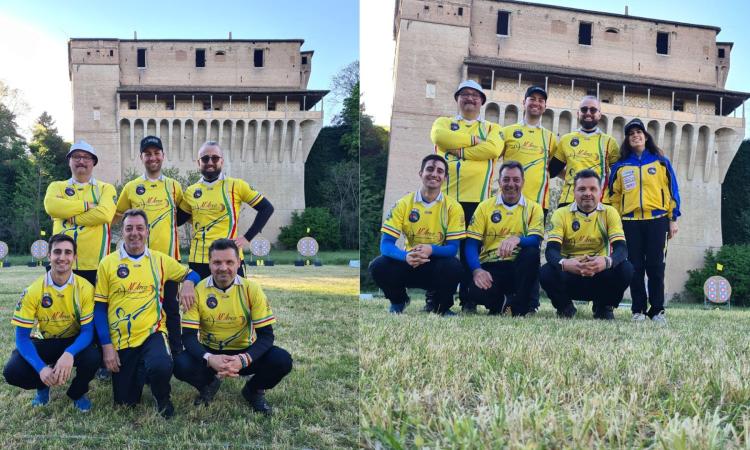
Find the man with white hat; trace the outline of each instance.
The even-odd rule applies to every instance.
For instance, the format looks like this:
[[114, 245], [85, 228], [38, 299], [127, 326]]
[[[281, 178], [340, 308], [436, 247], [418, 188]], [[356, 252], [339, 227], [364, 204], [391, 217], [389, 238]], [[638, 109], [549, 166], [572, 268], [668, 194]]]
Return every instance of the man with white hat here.
[[[491, 196], [491, 186], [497, 161], [504, 148], [504, 143], [500, 133], [501, 128], [498, 124], [487, 121], [480, 118], [481, 109], [486, 101], [486, 96], [478, 82], [471, 80], [465, 80], [459, 84], [454, 94], [459, 113], [454, 116], [440, 117], [433, 124], [431, 131], [431, 138], [437, 154], [444, 157], [448, 164], [448, 171], [443, 188], [444, 193], [458, 201], [462, 206], [466, 222], [470, 220], [478, 204]], [[472, 304], [467, 293], [468, 286], [471, 285], [471, 273], [467, 265], [464, 261], [464, 274], [459, 295], [463, 311], [476, 311], [476, 306]], [[462, 260], [464, 253], [465, 241], [461, 241]], [[429, 292], [427, 310], [431, 308], [430, 300], [431, 296]]]
[[99, 159], [94, 148], [82, 139], [72, 145], [67, 155], [68, 163], [73, 177], [67, 180], [53, 182], [48, 186], [44, 200], [45, 210], [53, 220], [53, 234], [65, 234], [71, 236], [76, 242], [78, 249], [77, 257], [73, 265], [73, 272], [95, 285], [96, 273], [100, 260], [110, 252], [110, 226], [116, 210], [116, 191], [113, 185], [97, 180], [91, 175]]

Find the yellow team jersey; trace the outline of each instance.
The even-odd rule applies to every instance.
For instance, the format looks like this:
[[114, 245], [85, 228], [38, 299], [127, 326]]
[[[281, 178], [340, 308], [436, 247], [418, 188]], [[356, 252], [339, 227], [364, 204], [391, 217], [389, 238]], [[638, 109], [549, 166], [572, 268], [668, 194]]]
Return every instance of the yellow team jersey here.
[[[92, 178], [87, 184], [79, 184], [72, 179], [65, 181], [51, 182], [47, 189], [44, 201], [45, 210], [53, 220], [53, 234], [65, 234], [72, 237], [76, 241], [78, 250], [76, 259], [73, 266], [73, 270], [96, 270], [102, 258], [110, 253], [111, 232], [110, 225], [115, 214], [116, 192], [114, 187], [110, 184], [99, 181]], [[86, 202], [97, 205], [92, 208], [86, 208]]]
[[467, 237], [482, 242], [480, 253], [480, 262], [484, 263], [502, 260], [515, 260], [517, 252], [506, 258], [501, 258], [497, 255], [497, 251], [502, 241], [511, 236], [524, 237], [535, 235], [543, 238], [544, 232], [544, 214], [540, 205], [521, 196], [519, 202], [511, 206], [507, 206], [503, 201], [501, 195], [497, 195], [480, 203], [470, 221], [467, 231]]
[[108, 323], [112, 342], [115, 349], [119, 350], [139, 346], [153, 333], [159, 331], [167, 333], [165, 325], [166, 315], [162, 308], [164, 285], [165, 281], [182, 281], [190, 270], [171, 257], [160, 252], [147, 249], [143, 255], [136, 259], [130, 257], [121, 246], [117, 251], [112, 253], [103, 259], [98, 270], [95, 297], [96, 302], [108, 303]]
[[54, 284], [50, 272], [40, 277], [25, 290], [16, 306], [11, 322], [14, 325], [25, 328], [33, 328], [36, 324], [38, 333], [42, 338], [47, 339], [69, 338], [78, 335], [82, 326], [93, 321], [94, 299], [94, 287], [85, 279], [76, 275], [72, 274], [64, 286], [59, 287]]
[[[434, 122], [431, 131], [431, 139], [435, 147], [436, 153], [445, 158], [448, 163], [448, 171], [443, 188], [443, 192], [461, 202], [481, 202], [489, 197], [497, 161], [503, 149], [503, 140], [500, 134], [501, 127], [497, 124], [481, 120], [467, 122], [459, 117], [441, 117]], [[446, 150], [458, 150], [454, 155]]]
[[549, 233], [548, 241], [561, 243], [561, 253], [563, 258], [580, 257], [585, 255], [592, 256], [610, 256], [612, 244], [617, 241], [624, 241], [625, 238], [620, 217], [616, 209], [608, 205], [600, 204], [588, 215], [578, 210], [576, 202], [555, 210], [552, 216], [552, 229]]
[[257, 339], [255, 329], [270, 325], [276, 322], [266, 297], [260, 286], [253, 281], [237, 276], [231, 286], [225, 291], [215, 286], [211, 275], [196, 285], [196, 301], [183, 316], [181, 325], [185, 328], [199, 329], [201, 343], [205, 346], [215, 350], [245, 350]]
[[647, 220], [667, 216], [672, 220], [676, 220], [681, 215], [679, 190], [676, 176], [668, 159], [649, 152], [644, 152], [641, 158], [633, 155], [623, 161], [619, 161], [612, 167], [611, 190], [612, 205], [617, 209], [621, 216], [622, 220]]
[[595, 171], [601, 178], [602, 196], [600, 200], [609, 204], [609, 194], [608, 187], [611, 167], [619, 158], [620, 153], [619, 146], [613, 137], [603, 133], [598, 127], [593, 133], [587, 133], [579, 130], [566, 134], [561, 138], [556, 150], [552, 156], [565, 164], [565, 181], [560, 198], [559, 203], [574, 203], [574, 177], [581, 170], [590, 169]]
[[[186, 189], [179, 207], [184, 211], [191, 214], [194, 234], [191, 245], [189, 262], [208, 264], [208, 250], [212, 242], [221, 238], [235, 238], [238, 234], [237, 226], [241, 206], [244, 202], [254, 208], [264, 197], [248, 185], [248, 183], [241, 179], [227, 177], [222, 173], [217, 180], [210, 183], [205, 181], [201, 178], [199, 182], [190, 186]], [[244, 258], [242, 250], [240, 248], [240, 261]]]
[[440, 193], [434, 202], [426, 205], [419, 191], [405, 195], [393, 206], [381, 228], [380, 232], [388, 234], [398, 239], [402, 233], [405, 237], [406, 250], [409, 251], [419, 244], [445, 245], [445, 241], [465, 238], [465, 223], [463, 210], [460, 204], [453, 198]]
[[149, 248], [166, 254], [180, 261], [179, 243], [176, 222], [177, 207], [182, 199], [182, 188], [178, 182], [162, 175], [158, 180], [150, 180], [142, 176], [128, 182], [123, 188], [117, 203], [117, 213], [121, 214], [132, 208], [138, 208], [145, 211], [149, 221], [149, 240], [147, 244]]
[[504, 161], [514, 160], [522, 164], [524, 171], [524, 177], [523, 196], [539, 204], [545, 209], [549, 208], [549, 182], [548, 167], [550, 157], [556, 152], [557, 140], [552, 132], [540, 126], [530, 126], [522, 122], [514, 125], [507, 126], [502, 129], [502, 136], [505, 142], [504, 152], [502, 156]]

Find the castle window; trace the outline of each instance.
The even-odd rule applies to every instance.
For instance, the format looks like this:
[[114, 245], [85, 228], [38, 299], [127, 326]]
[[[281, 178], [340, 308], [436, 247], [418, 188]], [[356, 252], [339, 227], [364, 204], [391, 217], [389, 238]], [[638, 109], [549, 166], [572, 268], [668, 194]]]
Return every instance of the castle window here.
[[579, 22], [579, 30], [578, 43], [582, 45], [591, 45], [592, 39], [592, 23], [588, 22]]
[[721, 58], [725, 58], [725, 49], [723, 48], [719, 48], [718, 51], [718, 57]]
[[497, 35], [508, 36], [509, 34], [509, 21], [510, 11], [498, 11], [497, 31], [496, 29]]
[[302, 56], [301, 58], [301, 62], [303, 65], [308, 64], [308, 57], [306, 56]]
[[146, 49], [144, 48], [138, 48], [137, 51], [137, 68], [146, 68]]
[[276, 101], [273, 101], [269, 100], [268, 103], [268, 111], [276, 111], [276, 107], [277, 107]]
[[674, 100], [673, 109], [675, 111], [684, 111], [684, 100], [680, 99], [676, 99]]
[[206, 65], [205, 49], [196, 49], [195, 58], [195, 66], [198, 67], [205, 67]]
[[459, 16], [463, 16], [463, 7], [458, 7], [458, 14]]
[[657, 32], [657, 41], [656, 39], [657, 54], [661, 54], [665, 55], [669, 54], [669, 33], [665, 32]]
[[109, 50], [109, 55], [110, 57], [114, 56], [114, 52], [113, 50]]
[[211, 111], [211, 101], [203, 101], [202, 103], [204, 112], [205, 111]]
[[128, 109], [131, 110], [136, 110], [137, 108], [137, 103], [136, 99], [132, 99], [128, 100]]
[[263, 67], [264, 65], [264, 53], [263, 49], [254, 49], [254, 67]]

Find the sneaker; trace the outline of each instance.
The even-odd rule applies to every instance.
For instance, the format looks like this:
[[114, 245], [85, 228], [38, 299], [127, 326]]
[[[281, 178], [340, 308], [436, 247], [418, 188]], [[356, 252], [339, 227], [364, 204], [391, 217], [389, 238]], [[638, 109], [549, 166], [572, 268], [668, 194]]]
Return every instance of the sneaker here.
[[199, 390], [199, 394], [194, 401], [194, 406], [208, 405], [214, 398], [220, 387], [222, 382], [221, 379], [215, 377], [212, 382], [204, 386]]
[[632, 321], [637, 323], [641, 323], [645, 322], [646, 318], [646, 315], [642, 313], [633, 313], [632, 317]]
[[42, 389], [37, 389], [37, 394], [32, 401], [32, 407], [39, 407], [47, 405], [49, 401], [49, 388]]
[[86, 412], [90, 411], [92, 405], [90, 399], [89, 400], [85, 394], [78, 399], [73, 401], [74, 406], [81, 412]]
[[171, 419], [174, 415], [174, 407], [170, 399], [160, 403], [157, 401], [157, 410], [160, 415], [165, 419]]
[[652, 316], [652, 321], [657, 325], [661, 326], [665, 326], [667, 325], [667, 321], [666, 316], [664, 311], [661, 311], [661, 312], [653, 317]]
[[272, 415], [272, 407], [268, 403], [265, 398], [265, 390], [258, 390], [251, 392], [247, 383], [243, 388], [241, 392], [243, 396], [250, 404], [254, 412], [260, 413], [266, 415]]
[[614, 320], [613, 306], [602, 306], [604, 307], [599, 307], [594, 310], [593, 318], [601, 320]]
[[406, 304], [407, 303], [392, 303], [389, 309], [389, 313], [394, 314], [401, 314], [405, 310]]

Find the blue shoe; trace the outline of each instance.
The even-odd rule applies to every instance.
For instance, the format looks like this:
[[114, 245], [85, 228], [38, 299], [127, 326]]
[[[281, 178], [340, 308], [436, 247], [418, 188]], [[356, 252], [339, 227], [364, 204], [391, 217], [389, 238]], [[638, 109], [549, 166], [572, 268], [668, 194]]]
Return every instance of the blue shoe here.
[[391, 305], [389, 309], [389, 312], [393, 314], [399, 314], [403, 313], [407, 303], [396, 303]]
[[32, 401], [32, 407], [39, 407], [47, 405], [49, 401], [49, 388], [45, 388], [43, 389], [37, 389], [37, 393], [36, 397]]
[[74, 406], [81, 412], [86, 412], [90, 411], [91, 407], [91, 402], [87, 397], [85, 394], [78, 399], [73, 401]]

